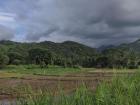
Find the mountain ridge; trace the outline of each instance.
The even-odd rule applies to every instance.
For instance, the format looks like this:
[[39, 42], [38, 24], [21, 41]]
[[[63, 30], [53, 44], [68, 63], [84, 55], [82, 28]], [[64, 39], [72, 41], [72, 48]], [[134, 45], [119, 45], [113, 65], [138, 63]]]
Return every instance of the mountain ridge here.
[[47, 47], [50, 46], [55, 46], [59, 47], [57, 46], [61, 47], [59, 46], [68, 47], [73, 46], [73, 47], [75, 46], [84, 48], [92, 50], [94, 49], [95, 50], [101, 52], [107, 49], [116, 48], [116, 49], [119, 48], [131, 49], [135, 51], [140, 52], [140, 39], [139, 39], [135, 41], [130, 43], [123, 43], [119, 45], [104, 45], [97, 48], [92, 47], [78, 42], [72, 41], [66, 41], [58, 43], [58, 42], [49, 41], [33, 42], [19, 42], [7, 40], [2, 40], [0, 41], [0, 45], [11, 45], [9, 46], [14, 45], [42, 45]]

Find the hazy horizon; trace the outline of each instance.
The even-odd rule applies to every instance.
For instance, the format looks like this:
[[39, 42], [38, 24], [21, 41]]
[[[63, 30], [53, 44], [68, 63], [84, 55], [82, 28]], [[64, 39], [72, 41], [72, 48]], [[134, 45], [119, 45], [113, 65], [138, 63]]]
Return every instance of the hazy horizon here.
[[140, 32], [140, 6], [139, 8], [140, 0], [106, 0], [102, 1], [98, 0], [68, 0], [70, 1], [62, 0], [36, 0], [38, 1], [30, 0], [4, 0], [0, 2], [0, 40], [9, 40], [21, 42], [35, 42], [44, 41], [63, 42], [68, 40], [77, 42], [82, 43], [89, 46], [96, 47], [104, 45], [117, 45], [123, 43], [127, 43], [132, 42], [140, 38], [139, 34]]

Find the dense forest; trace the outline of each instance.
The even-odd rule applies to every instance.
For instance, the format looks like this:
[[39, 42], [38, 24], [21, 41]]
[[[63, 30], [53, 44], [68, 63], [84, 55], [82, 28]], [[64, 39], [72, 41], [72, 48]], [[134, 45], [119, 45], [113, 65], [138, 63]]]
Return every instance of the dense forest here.
[[118, 46], [112, 46], [96, 48], [92, 48], [76, 42], [68, 41], [61, 43], [56, 43], [47, 41], [36, 43], [22, 43], [10, 41], [0, 41], [0, 68], [2, 68], [6, 66], [7, 65], [12, 65], [29, 64], [33, 64], [40, 65], [41, 68], [46, 67], [49, 65], [57, 65], [65, 67], [87, 67], [106, 68], [128, 68], [133, 69], [138, 67], [140, 63], [140, 53], [139, 55], [140, 49], [140, 40], [138, 40], [134, 42], [129, 44], [122, 44]]

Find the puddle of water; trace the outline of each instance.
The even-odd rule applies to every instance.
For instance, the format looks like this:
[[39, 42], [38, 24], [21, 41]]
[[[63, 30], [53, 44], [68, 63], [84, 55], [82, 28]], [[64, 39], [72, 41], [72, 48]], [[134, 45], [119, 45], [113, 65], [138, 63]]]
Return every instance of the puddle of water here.
[[1, 100], [0, 101], [0, 105], [16, 105], [16, 100], [12, 100], [5, 99]]

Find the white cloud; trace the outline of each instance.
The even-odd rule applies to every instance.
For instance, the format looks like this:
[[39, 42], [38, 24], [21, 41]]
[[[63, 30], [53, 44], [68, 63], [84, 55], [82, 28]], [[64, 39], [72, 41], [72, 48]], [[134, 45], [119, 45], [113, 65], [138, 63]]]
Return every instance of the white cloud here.
[[15, 19], [16, 15], [11, 13], [4, 12], [0, 12], [0, 40], [9, 40], [14, 38], [16, 31], [17, 26], [18, 26]]

